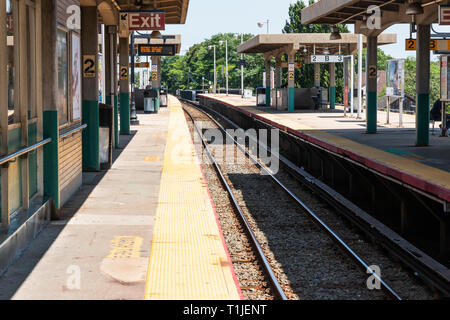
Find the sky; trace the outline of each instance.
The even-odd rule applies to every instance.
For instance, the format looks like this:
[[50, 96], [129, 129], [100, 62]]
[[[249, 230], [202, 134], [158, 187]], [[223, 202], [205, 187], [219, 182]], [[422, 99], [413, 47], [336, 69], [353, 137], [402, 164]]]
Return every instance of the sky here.
[[[169, 34], [182, 34], [182, 48], [181, 54], [184, 54], [187, 49], [194, 44], [199, 43], [217, 33], [245, 33], [258, 34], [268, 32], [265, 24], [261, 29], [257, 25], [258, 22], [266, 22], [269, 18], [269, 33], [280, 33], [284, 26], [288, 17], [288, 9], [290, 4], [297, 2], [293, 0], [194, 0], [190, 0], [187, 19], [185, 25], [168, 25], [164, 33]], [[385, 33], [397, 33], [397, 44], [389, 45], [380, 47], [387, 53], [396, 58], [405, 58], [409, 56], [415, 57], [415, 51], [405, 51], [405, 39], [409, 38], [409, 25], [405, 24], [399, 24], [386, 29]], [[353, 33], [353, 26], [349, 25], [349, 29]], [[437, 56], [433, 56], [434, 61]]]

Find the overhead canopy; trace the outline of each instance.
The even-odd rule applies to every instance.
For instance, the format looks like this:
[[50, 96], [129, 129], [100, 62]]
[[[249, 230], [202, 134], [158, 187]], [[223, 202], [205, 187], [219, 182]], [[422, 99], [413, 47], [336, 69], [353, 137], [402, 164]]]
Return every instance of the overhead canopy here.
[[[385, 27], [397, 23], [410, 23], [412, 18], [405, 13], [408, 2], [405, 0], [320, 0], [303, 9], [301, 13], [302, 20], [302, 24], [356, 24], [364, 19], [369, 15], [367, 11], [370, 6], [378, 6], [382, 13], [382, 20], [385, 20], [384, 16], [393, 17], [397, 18], [394, 20], [389, 20]], [[423, 22], [428, 24], [437, 22], [437, 10], [438, 4], [443, 4], [447, 1], [425, 0], [414, 2], [420, 2], [426, 13], [417, 16], [416, 22], [420, 22], [423, 18]]]
[[[185, 24], [189, 4], [189, 0], [143, 0], [139, 1], [133, 0], [108, 0], [115, 3], [120, 7], [120, 10], [164, 10], [165, 14], [166, 24]], [[143, 4], [139, 6], [135, 4], [140, 2]]]
[[[242, 44], [238, 48], [238, 53], [259, 53], [276, 55], [282, 53], [288, 53], [292, 50], [302, 50], [306, 49], [309, 54], [314, 53], [314, 46], [316, 54], [338, 54], [340, 49], [341, 54], [353, 54], [357, 49], [357, 43], [358, 35], [347, 33], [341, 33], [342, 40], [330, 40], [330, 33], [291, 33], [289, 34], [263, 34], [256, 36]], [[378, 38], [378, 44], [381, 45], [393, 44], [397, 42], [397, 34], [381, 34]], [[366, 44], [366, 37], [363, 36], [363, 43]]]
[[[180, 53], [181, 47], [181, 35], [177, 34], [178, 35], [163, 35], [166, 36], [173, 36], [176, 38], [172, 39], [166, 39], [164, 43], [164, 39], [151, 39], [150, 43], [153, 44], [162, 44], [175, 45], [175, 52], [176, 54]], [[135, 38], [134, 42], [136, 43], [134, 44], [149, 44], [148, 39], [139, 38]]]

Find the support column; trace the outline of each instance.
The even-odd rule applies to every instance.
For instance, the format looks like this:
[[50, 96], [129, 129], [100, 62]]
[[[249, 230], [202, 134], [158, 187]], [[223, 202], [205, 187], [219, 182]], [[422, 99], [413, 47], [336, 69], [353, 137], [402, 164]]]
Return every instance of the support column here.
[[[288, 112], [294, 112], [295, 108], [295, 68], [294, 71], [288, 71]], [[295, 53], [290, 53], [288, 56], [288, 65], [295, 63]]]
[[266, 78], [266, 106], [271, 106], [271, 58], [269, 58], [265, 60]]
[[367, 60], [366, 81], [367, 100], [366, 123], [367, 127], [366, 129], [366, 133], [371, 134], [377, 133], [377, 36], [368, 36], [367, 39]]
[[[0, 151], [0, 156], [6, 156], [8, 153], [8, 76], [7, 72], [3, 72], [0, 76], [0, 128], [1, 132]], [[1, 211], [0, 226], [5, 227], [9, 227], [10, 223], [9, 206], [8, 174], [9, 170], [8, 163], [1, 166]], [[0, 66], [6, 66], [8, 62], [7, 32], [5, 22], [0, 27]], [[0, 21], [6, 21], [6, 0], [0, 0]]]
[[330, 87], [329, 91], [330, 97], [330, 109], [335, 109], [336, 99], [336, 82], [335, 69], [336, 65], [335, 63], [331, 63], [330, 65], [329, 63], [330, 79]]
[[316, 88], [320, 87], [320, 64], [316, 63], [315, 65], [314, 63], [314, 85]]
[[120, 79], [120, 92], [119, 96], [120, 106], [120, 134], [126, 135], [130, 135], [130, 109], [129, 76], [129, 37], [125, 38], [119, 38]]
[[52, 138], [51, 143], [47, 144], [43, 147], [43, 180], [44, 194], [50, 197], [53, 203], [52, 208], [53, 214], [59, 212], [60, 204], [59, 175], [59, 165], [58, 161], [59, 139], [58, 92], [58, 76], [57, 53], [57, 22], [56, 18], [57, 10], [57, 0], [50, 0], [46, 1], [41, 1], [42, 41], [45, 45], [42, 46], [42, 62], [47, 71], [42, 73], [43, 125], [43, 139]]
[[416, 113], [416, 146], [429, 146], [429, 124], [430, 102], [430, 50], [429, 46], [430, 40], [430, 25], [417, 25], [417, 47], [416, 55], [417, 59], [416, 68], [416, 90], [417, 94]]
[[118, 54], [117, 56], [118, 51], [118, 47], [117, 43], [118, 39], [117, 37], [117, 33], [113, 33], [113, 78], [114, 84], [113, 82], [114, 90], [114, 96], [113, 100], [114, 106], [114, 146], [115, 148], [119, 148], [120, 137], [119, 134], [119, 127], [118, 104]]
[[98, 90], [98, 15], [96, 6], [81, 6], [81, 47], [83, 62], [88, 58], [92, 58], [96, 64], [91, 68], [92, 74], [88, 75], [84, 73], [82, 81], [82, 120], [83, 124], [87, 124], [87, 128], [83, 132], [82, 142], [83, 164], [83, 169], [89, 171], [96, 171], [100, 170], [99, 144], [99, 113]]
[[115, 50], [117, 41], [116, 35], [116, 26], [105, 26], [105, 85], [106, 91], [105, 89], [106, 104], [107, 104], [113, 107], [113, 145], [116, 149], [118, 145], [118, 133], [117, 131], [118, 127], [117, 123], [118, 119], [117, 112], [117, 106], [115, 105], [117, 101], [116, 93], [117, 91], [117, 82], [116, 78], [117, 74], [116, 69], [116, 57], [117, 55]]
[[281, 56], [276, 56], [275, 59], [275, 76], [274, 83], [276, 91], [275, 96], [276, 94], [275, 103], [275, 107], [278, 108], [278, 91], [281, 87]]
[[159, 94], [161, 87], [161, 57], [157, 56], [156, 56], [152, 58], [152, 64], [155, 64], [157, 67], [157, 71], [156, 80], [152, 82], [153, 84], [153, 88], [158, 91], [158, 95], [156, 101], [155, 100], [156, 104], [155, 107], [158, 112], [160, 108], [160, 98]]

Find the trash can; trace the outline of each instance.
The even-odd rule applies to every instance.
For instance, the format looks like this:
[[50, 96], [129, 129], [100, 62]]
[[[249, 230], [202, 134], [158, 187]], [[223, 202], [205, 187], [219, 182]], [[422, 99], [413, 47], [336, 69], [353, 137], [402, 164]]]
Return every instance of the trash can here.
[[266, 106], [266, 88], [264, 87], [259, 87], [257, 88], [256, 89], [256, 102], [257, 106]]
[[157, 113], [156, 99], [157, 97], [157, 91], [152, 89], [148, 89], [144, 91], [144, 113]]
[[114, 114], [112, 106], [101, 103], [99, 105], [99, 140], [100, 162], [100, 169], [105, 170], [109, 169], [112, 165], [112, 155], [113, 127], [113, 114]]
[[168, 105], [168, 90], [165, 88], [161, 88], [160, 93], [160, 106], [163, 107], [167, 107]]

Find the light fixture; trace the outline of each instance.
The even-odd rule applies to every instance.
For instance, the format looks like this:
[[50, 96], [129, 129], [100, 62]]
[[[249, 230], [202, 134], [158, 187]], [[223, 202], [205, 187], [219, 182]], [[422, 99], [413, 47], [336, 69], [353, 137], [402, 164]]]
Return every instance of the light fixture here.
[[424, 13], [424, 10], [420, 2], [409, 2], [407, 6], [406, 11], [405, 13], [408, 15], [419, 15]]
[[162, 36], [160, 32], [156, 30], [155, 30], [151, 33], [150, 38], [153, 39], [160, 39]]
[[330, 40], [341, 40], [342, 38], [337, 27], [335, 26], [333, 26], [333, 31], [330, 36]]
[[262, 28], [264, 24], [262, 23], [257, 23], [257, 26], [260, 28]]

